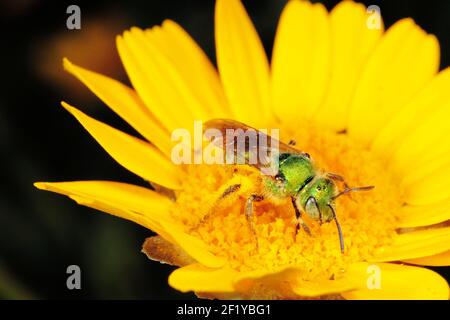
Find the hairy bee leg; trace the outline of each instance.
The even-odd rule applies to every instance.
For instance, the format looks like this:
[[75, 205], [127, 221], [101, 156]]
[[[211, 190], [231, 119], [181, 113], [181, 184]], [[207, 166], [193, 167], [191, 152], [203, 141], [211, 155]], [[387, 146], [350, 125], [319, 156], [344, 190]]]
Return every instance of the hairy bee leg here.
[[296, 201], [295, 203], [295, 198], [291, 197], [291, 199], [293, 206], [295, 210], [297, 225], [296, 223], [296, 228], [295, 235], [297, 235], [300, 228], [301, 226], [305, 231], [310, 237], [312, 235], [310, 230], [309, 228], [304, 221], [301, 216], [301, 212], [297, 206]]
[[256, 195], [252, 195], [246, 200], [245, 209], [245, 215], [247, 219], [251, 233], [252, 233], [255, 239], [256, 245], [256, 249], [258, 249], [259, 248], [258, 241], [255, 228], [253, 214], [253, 203], [256, 202], [262, 201], [264, 199], [262, 196]]
[[[222, 200], [226, 198], [232, 194], [236, 192], [240, 189], [241, 185], [242, 184], [233, 184], [228, 187], [216, 201], [216, 204]], [[200, 224], [202, 224], [206, 222], [211, 216], [212, 212], [209, 212], [203, 217], [199, 223]]]

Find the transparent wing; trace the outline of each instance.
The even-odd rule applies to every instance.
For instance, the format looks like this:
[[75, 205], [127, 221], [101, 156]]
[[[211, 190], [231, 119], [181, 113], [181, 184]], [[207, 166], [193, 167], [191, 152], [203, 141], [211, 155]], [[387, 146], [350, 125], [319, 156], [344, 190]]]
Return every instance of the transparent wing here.
[[248, 164], [259, 169], [266, 168], [273, 163], [274, 158], [278, 162], [278, 156], [283, 153], [298, 154], [309, 158], [309, 155], [294, 148], [268, 135], [261, 131], [234, 120], [226, 119], [214, 119], [207, 122], [203, 125], [204, 132], [209, 129], [214, 129], [220, 131], [222, 138], [211, 141], [225, 151], [227, 157], [233, 157], [236, 164]]

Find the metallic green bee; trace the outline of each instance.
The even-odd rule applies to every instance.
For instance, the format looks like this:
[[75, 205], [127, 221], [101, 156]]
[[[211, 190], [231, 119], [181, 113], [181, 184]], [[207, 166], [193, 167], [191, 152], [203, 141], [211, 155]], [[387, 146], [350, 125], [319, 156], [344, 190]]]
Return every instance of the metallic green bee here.
[[[315, 167], [310, 155], [291, 147], [296, 143], [292, 141], [287, 145], [255, 129], [234, 120], [222, 119], [215, 119], [204, 123], [204, 130], [211, 129], [219, 130], [225, 138], [231, 129], [234, 134], [232, 141], [223, 141], [218, 145], [226, 151], [231, 142], [234, 157], [243, 157], [248, 160], [252, 153], [261, 155], [261, 145], [249, 142], [248, 135], [244, 136], [248, 131], [255, 132], [258, 143], [262, 139], [267, 145], [264, 150], [268, 157], [273, 156], [277, 162], [277, 173], [273, 175], [263, 175], [263, 193], [251, 195], [246, 199], [245, 212], [252, 233], [256, 236], [253, 219], [253, 202], [262, 200], [266, 197], [271, 198], [282, 198], [289, 197], [295, 210], [297, 221], [296, 234], [301, 226], [311, 236], [310, 230], [302, 218], [303, 213], [321, 224], [335, 220], [339, 236], [341, 252], [344, 252], [344, 243], [342, 231], [335, 211], [335, 199], [350, 192], [369, 190], [375, 187], [370, 186], [350, 188], [345, 182], [344, 178], [339, 175], [331, 173], [323, 173]], [[241, 184], [233, 184], [225, 190], [219, 200], [227, 197], [240, 189]], [[267, 161], [258, 161], [254, 163], [246, 163], [260, 170], [267, 168]], [[245, 139], [245, 148], [240, 151], [235, 143], [235, 139]], [[342, 182], [344, 190], [338, 190], [336, 182]], [[276, 148], [272, 148], [273, 141], [276, 141]], [[268, 145], [271, 140], [272, 144]]]

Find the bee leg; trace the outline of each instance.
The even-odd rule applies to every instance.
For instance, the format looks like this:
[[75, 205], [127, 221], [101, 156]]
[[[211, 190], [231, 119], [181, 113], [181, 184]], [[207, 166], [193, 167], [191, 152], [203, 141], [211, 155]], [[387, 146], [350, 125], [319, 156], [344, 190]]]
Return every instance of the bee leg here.
[[246, 200], [245, 207], [245, 215], [247, 219], [249, 226], [250, 230], [254, 237], [256, 242], [256, 248], [257, 250], [259, 246], [254, 223], [253, 212], [253, 203], [256, 202], [262, 201], [264, 199], [262, 196], [258, 195], [252, 195]]
[[234, 184], [232, 185], [231, 185], [226, 189], [224, 191], [221, 196], [220, 195], [219, 201], [229, 196], [240, 189], [241, 185], [242, 184]]
[[[227, 189], [225, 189], [221, 196], [217, 199], [215, 204], [214, 207], [222, 200], [226, 198], [232, 194], [236, 192], [240, 189], [241, 185], [242, 184], [232, 184], [234, 185], [230, 185]], [[206, 222], [211, 216], [212, 212], [210, 211], [202, 218], [199, 224], [202, 224]]]
[[312, 235], [310, 230], [309, 228], [304, 221], [301, 216], [301, 212], [297, 206], [296, 202], [294, 197], [291, 197], [291, 199], [293, 206], [295, 210], [296, 218], [297, 221], [295, 235], [297, 235], [300, 228], [301, 226], [305, 231], [310, 237]]

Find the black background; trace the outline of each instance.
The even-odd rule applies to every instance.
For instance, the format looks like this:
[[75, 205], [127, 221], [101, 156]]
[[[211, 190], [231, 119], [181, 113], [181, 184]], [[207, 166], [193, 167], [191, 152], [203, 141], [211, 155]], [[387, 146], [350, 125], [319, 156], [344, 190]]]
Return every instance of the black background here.
[[[49, 2], [34, 0], [15, 1], [5, 0], [0, 3], [1, 30], [0, 145], [2, 166], [0, 180], [0, 298], [80, 298], [137, 299], [194, 298], [195, 295], [178, 293], [167, 285], [167, 277], [173, 268], [150, 261], [140, 252], [142, 241], [152, 233], [136, 225], [77, 205], [70, 200], [57, 195], [36, 190], [31, 184], [36, 181], [55, 181], [93, 179], [114, 180], [143, 184], [140, 180], [115, 163], [59, 104], [60, 100], [66, 100], [94, 117], [128, 132], [134, 132], [104, 106], [98, 99], [62, 69], [62, 56], [56, 48], [61, 41], [69, 43], [75, 38], [90, 33], [90, 25], [107, 22], [105, 36], [101, 42], [107, 49], [101, 50], [95, 41], [87, 41], [80, 45], [63, 45], [65, 55], [78, 64], [128, 82], [114, 48], [114, 35], [131, 26], [148, 27], [159, 24], [166, 18], [174, 19], [187, 30], [214, 61], [214, 1], [131, 1]], [[441, 46], [441, 68], [449, 66], [450, 54], [449, 1], [363, 1], [367, 5], [375, 4], [380, 6], [386, 27], [401, 18], [409, 16], [428, 32], [437, 35]], [[286, 1], [269, 0], [243, 1], [270, 55], [278, 17]], [[82, 272], [82, 290], [69, 291], [66, 287], [66, 267], [72, 264], [80, 265]], [[75, 3], [81, 7], [82, 29], [70, 31], [66, 27], [66, 7]], [[440, 273], [449, 278], [449, 268], [434, 268]], [[323, 1], [330, 10], [338, 1]]]

